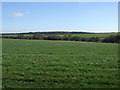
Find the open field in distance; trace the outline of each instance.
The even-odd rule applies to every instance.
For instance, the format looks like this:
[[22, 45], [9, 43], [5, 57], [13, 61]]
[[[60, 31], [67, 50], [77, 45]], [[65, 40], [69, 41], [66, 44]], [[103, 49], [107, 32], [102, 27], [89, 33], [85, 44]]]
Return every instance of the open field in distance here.
[[[113, 35], [117, 35], [119, 33], [102, 33], [104, 34], [100, 33], [102, 34], [71, 34], [71, 36], [77, 36], [86, 38], [97, 37], [103, 38]], [[62, 36], [64, 35], [60, 35], [58, 36]]]

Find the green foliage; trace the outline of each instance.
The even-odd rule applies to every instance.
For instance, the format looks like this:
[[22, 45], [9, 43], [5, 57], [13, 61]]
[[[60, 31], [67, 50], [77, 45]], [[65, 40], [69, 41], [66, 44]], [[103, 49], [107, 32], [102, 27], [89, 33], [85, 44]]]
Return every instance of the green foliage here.
[[33, 40], [3, 39], [2, 59], [3, 71], [2, 84], [3, 82], [3, 88], [117, 88], [118, 86], [118, 56], [118, 46], [117, 44], [95, 43], [67, 41], [57, 41], [37, 40]]
[[43, 38], [43, 36], [39, 34], [36, 34], [32, 36], [32, 39], [37, 39], [42, 40]]
[[111, 35], [111, 36], [104, 38], [102, 42], [109, 43], [120, 43], [120, 35]]
[[71, 41], [80, 41], [82, 39], [80, 37], [76, 36], [72, 36], [71, 39]]
[[18, 34], [16, 38], [21, 39], [25, 38], [24, 37], [24, 35], [20, 34], [19, 36]]
[[59, 36], [55, 35], [49, 35], [47, 36], [46, 36], [45, 40], [60, 40], [63, 39]]

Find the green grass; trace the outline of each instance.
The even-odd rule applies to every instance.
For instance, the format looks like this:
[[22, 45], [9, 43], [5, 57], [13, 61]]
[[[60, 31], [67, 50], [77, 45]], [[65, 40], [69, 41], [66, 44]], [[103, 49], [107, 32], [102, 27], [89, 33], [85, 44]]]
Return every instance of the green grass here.
[[[19, 35], [0, 35], [1, 36], [5, 36], [14, 37]], [[34, 35], [28, 34], [22, 34], [25, 36], [32, 36]]]
[[[77, 36], [86, 38], [97, 37], [103, 38], [113, 35], [117, 35], [119, 33], [102, 33], [104, 34], [100, 33], [102, 34], [71, 34], [71, 36]], [[61, 36], [65, 36], [63, 35], [58, 35]]]
[[3, 39], [2, 45], [3, 47], [2, 51], [3, 79], [2, 77], [3, 83], [3, 88], [117, 88], [118, 86], [118, 58], [117, 60], [118, 54], [118, 45], [116, 44], [96, 43], [80, 42], [70, 41], [61, 41], [33, 40], [7, 39]]

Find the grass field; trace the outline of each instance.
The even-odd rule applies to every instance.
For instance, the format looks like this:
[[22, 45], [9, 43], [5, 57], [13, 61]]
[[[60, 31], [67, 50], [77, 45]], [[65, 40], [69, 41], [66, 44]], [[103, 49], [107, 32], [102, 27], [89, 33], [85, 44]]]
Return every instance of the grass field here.
[[117, 35], [117, 33], [105, 33], [101, 34], [74, 34], [70, 36], [76, 36], [88, 38], [94, 37], [98, 37], [103, 38], [113, 35]]
[[6, 39], [3, 39], [2, 44], [2, 50], [3, 80], [3, 88], [117, 88], [118, 86], [118, 56], [118, 45], [116, 44], [96, 43], [84, 42], [64, 41], [60, 41], [34, 40]]
[[[3, 36], [7, 36], [12, 37], [19, 36], [17, 35], [0, 35], [2, 37]], [[22, 35], [27, 36], [32, 36], [34, 35], [24, 34]]]

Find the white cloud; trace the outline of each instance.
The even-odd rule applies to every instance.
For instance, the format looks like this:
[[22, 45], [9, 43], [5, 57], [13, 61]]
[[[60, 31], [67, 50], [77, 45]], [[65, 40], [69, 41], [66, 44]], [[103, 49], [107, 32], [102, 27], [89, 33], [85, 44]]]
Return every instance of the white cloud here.
[[11, 17], [22, 17], [27, 15], [31, 13], [29, 12], [24, 12], [26, 13], [20, 12], [15, 12], [17, 13], [12, 13], [8, 15]]

